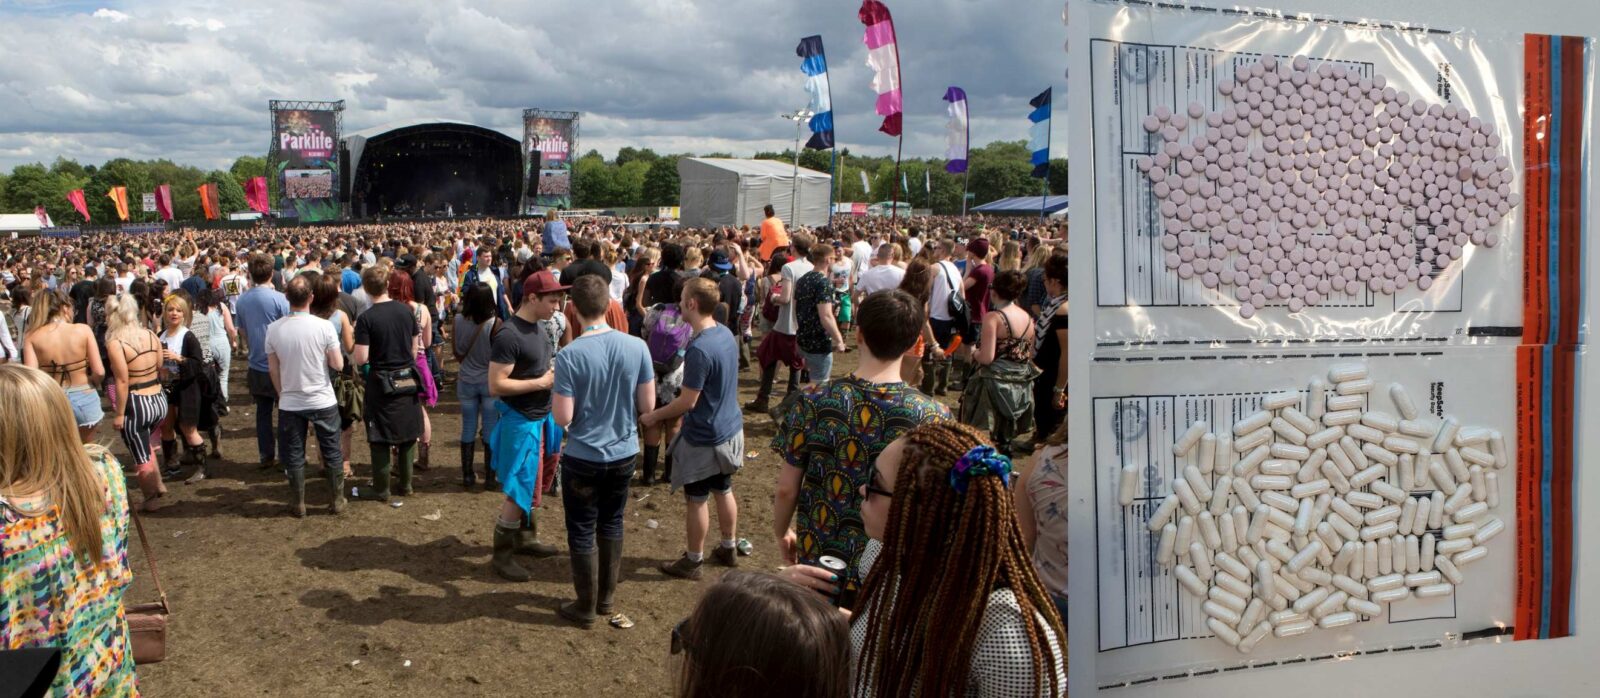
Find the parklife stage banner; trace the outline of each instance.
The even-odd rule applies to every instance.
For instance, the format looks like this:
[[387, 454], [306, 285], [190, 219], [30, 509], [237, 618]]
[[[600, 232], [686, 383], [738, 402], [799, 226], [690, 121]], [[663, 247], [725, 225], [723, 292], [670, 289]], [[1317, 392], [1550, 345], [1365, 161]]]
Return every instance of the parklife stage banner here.
[[524, 209], [528, 212], [536, 212], [551, 208], [568, 209], [572, 207], [572, 181], [577, 149], [577, 112], [559, 112], [530, 109], [524, 111]]
[[273, 123], [272, 164], [277, 191], [277, 207], [283, 216], [294, 216], [306, 221], [336, 220], [341, 213], [338, 199], [339, 163], [338, 147], [340, 112], [329, 109], [287, 109], [275, 108], [272, 112]]

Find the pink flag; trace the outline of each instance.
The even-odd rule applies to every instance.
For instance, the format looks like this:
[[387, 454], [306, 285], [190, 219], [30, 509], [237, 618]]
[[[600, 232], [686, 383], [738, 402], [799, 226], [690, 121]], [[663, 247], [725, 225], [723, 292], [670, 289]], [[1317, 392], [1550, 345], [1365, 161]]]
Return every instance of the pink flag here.
[[77, 189], [70, 191], [67, 195], [68, 199], [84, 219], [85, 223], [90, 221], [90, 215], [88, 211], [85, 196], [82, 189]]
[[39, 222], [42, 227], [52, 227], [52, 223], [48, 214], [44, 206], [40, 205], [35, 208], [35, 214]]
[[254, 177], [246, 181], [245, 191], [248, 205], [252, 209], [265, 215], [268, 211], [269, 205], [267, 187], [267, 181], [265, 177]]
[[900, 136], [902, 131], [902, 99], [900, 66], [895, 32], [889, 9], [880, 0], [864, 0], [857, 17], [865, 27], [864, 42], [868, 50], [867, 64], [873, 71], [872, 85], [876, 94], [876, 113], [884, 118], [879, 130], [891, 136]]
[[173, 219], [173, 208], [170, 187], [170, 185], [164, 184], [158, 186], [156, 190], [156, 205], [158, 213], [163, 221], [169, 221]]

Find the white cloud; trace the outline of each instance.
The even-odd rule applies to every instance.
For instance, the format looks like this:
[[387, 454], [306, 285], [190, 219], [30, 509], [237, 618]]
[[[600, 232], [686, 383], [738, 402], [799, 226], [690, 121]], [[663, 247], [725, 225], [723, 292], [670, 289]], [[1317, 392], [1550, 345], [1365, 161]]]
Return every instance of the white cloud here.
[[[877, 131], [859, 24], [849, 4], [754, 0], [733, 3], [674, 0], [361, 0], [277, 0], [268, 4], [170, 0], [142, 0], [135, 15], [109, 8], [51, 13], [13, 10], [15, 3], [0, 2], [0, 55], [30, 57], [0, 65], [0, 169], [59, 155], [95, 163], [111, 157], [165, 158], [206, 167], [222, 167], [241, 154], [264, 154], [268, 143], [268, 99], [343, 99], [345, 132], [420, 118], [455, 119], [517, 134], [522, 107], [577, 110], [584, 113], [579, 148], [613, 154], [620, 146], [651, 147], [659, 152], [724, 151], [740, 154], [790, 147], [794, 126], [776, 116], [806, 101], [794, 46], [802, 35], [821, 33], [828, 50], [839, 143], [860, 154], [893, 154], [895, 141]], [[906, 90], [906, 157], [938, 156], [944, 151], [944, 87], [961, 84], [971, 97], [973, 143], [1026, 138], [1026, 100], [1051, 83], [1060, 84], [1064, 59], [1059, 4], [1029, 0], [897, 0], [896, 7]], [[1065, 119], [1057, 118], [1057, 143], [1065, 143]]]

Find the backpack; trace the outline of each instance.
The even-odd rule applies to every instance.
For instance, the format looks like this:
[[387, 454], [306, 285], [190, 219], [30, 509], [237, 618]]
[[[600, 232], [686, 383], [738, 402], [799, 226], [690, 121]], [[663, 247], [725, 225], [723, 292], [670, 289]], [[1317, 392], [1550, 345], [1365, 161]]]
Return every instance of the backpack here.
[[681, 360], [681, 354], [687, 345], [693, 329], [683, 318], [677, 304], [666, 304], [661, 306], [654, 320], [654, 324], [649, 328], [647, 344], [658, 375], [674, 371]]
[[761, 313], [762, 317], [769, 323], [776, 323], [780, 314], [780, 306], [775, 300], [781, 288], [781, 282], [778, 284], [774, 284], [773, 288], [769, 290], [762, 304]]
[[967, 334], [970, 330], [971, 321], [963, 289], [958, 289], [947, 269], [942, 262], [938, 265], [949, 289], [947, 297], [947, 310], [952, 319], [952, 324], [959, 334]]

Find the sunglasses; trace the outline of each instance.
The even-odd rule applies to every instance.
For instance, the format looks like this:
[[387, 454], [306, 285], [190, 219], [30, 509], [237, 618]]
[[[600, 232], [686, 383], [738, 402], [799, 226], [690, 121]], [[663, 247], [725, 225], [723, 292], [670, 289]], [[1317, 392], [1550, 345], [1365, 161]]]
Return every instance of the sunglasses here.
[[884, 489], [880, 482], [879, 473], [876, 467], [874, 466], [865, 488], [868, 496], [880, 496], [884, 498], [893, 498], [893, 494], [891, 491]]
[[684, 618], [673, 627], [670, 634], [670, 653], [675, 656], [686, 652], [691, 648], [686, 633], [686, 629], [689, 618]]

